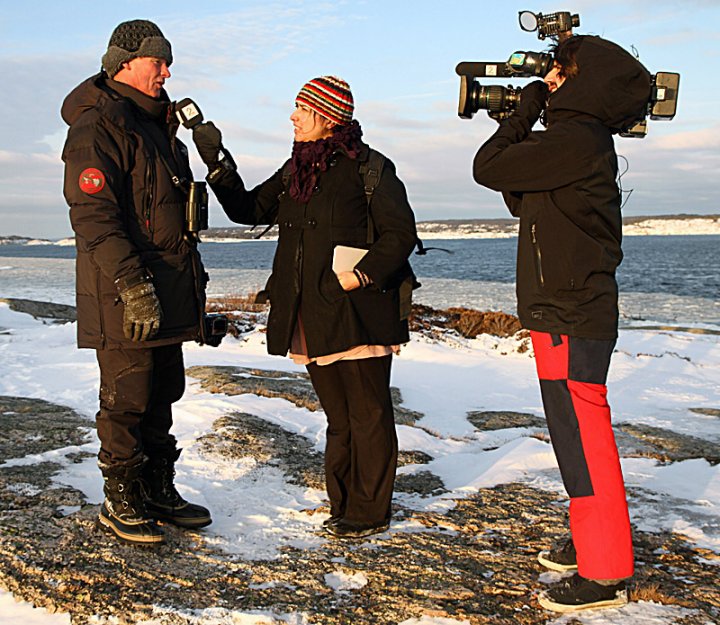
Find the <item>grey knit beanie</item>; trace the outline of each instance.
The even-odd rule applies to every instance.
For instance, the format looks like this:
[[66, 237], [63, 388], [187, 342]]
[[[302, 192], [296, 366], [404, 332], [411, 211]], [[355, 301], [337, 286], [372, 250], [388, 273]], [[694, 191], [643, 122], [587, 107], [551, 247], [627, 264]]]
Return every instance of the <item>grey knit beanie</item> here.
[[172, 52], [170, 42], [164, 38], [163, 34], [157, 25], [147, 20], [132, 20], [120, 24], [114, 29], [108, 45], [108, 49], [102, 58], [102, 66], [111, 78], [122, 68], [122, 64], [139, 57], [155, 57], [164, 59], [169, 66], [172, 62]]

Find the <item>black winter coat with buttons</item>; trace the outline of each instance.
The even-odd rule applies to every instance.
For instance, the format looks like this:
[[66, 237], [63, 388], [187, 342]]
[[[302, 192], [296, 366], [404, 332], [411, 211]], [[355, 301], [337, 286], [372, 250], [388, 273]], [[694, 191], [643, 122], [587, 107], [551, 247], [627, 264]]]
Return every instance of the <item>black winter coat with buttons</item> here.
[[[237, 171], [226, 171], [209, 182], [228, 217], [236, 223], [255, 225], [279, 224], [279, 237], [268, 287], [271, 307], [267, 330], [268, 353], [286, 356], [300, 313], [310, 358], [341, 352], [359, 345], [395, 345], [409, 341], [407, 318], [401, 318], [400, 293], [413, 278], [408, 259], [416, 243], [415, 219], [403, 184], [397, 177], [394, 165], [387, 159], [369, 210], [358, 164], [367, 159], [369, 148], [364, 145], [358, 159], [350, 159], [343, 151], [334, 154], [326, 171], [319, 174], [317, 186], [306, 205], [291, 198], [283, 181], [283, 168], [255, 188], [247, 190]], [[337, 244], [369, 250], [356, 267], [372, 279], [372, 286], [345, 292], [332, 269], [333, 250]], [[368, 245], [368, 210], [374, 230], [374, 241]]]

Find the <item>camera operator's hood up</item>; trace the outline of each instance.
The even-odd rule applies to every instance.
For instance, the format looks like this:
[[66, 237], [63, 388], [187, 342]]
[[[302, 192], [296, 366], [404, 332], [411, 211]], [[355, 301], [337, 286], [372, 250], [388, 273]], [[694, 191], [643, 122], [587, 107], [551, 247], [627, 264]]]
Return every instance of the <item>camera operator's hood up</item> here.
[[645, 116], [647, 106], [651, 93], [651, 75], [641, 63], [618, 45], [596, 36], [576, 36], [582, 40], [576, 55], [578, 73], [576, 77], [567, 79], [559, 89], [550, 96], [547, 111], [547, 120], [549, 124], [577, 113], [588, 114], [598, 119], [614, 132], [626, 129]]

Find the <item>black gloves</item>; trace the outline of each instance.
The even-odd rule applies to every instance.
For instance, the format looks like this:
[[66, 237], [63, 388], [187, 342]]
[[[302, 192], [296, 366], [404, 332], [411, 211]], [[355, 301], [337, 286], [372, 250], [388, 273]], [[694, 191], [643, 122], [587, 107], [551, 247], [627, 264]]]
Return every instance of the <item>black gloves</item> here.
[[548, 93], [548, 87], [543, 81], [537, 80], [522, 88], [520, 96], [520, 102], [514, 114], [527, 119], [531, 127], [536, 123], [545, 107]]
[[222, 135], [219, 129], [211, 122], [206, 122], [196, 125], [192, 130], [193, 140], [197, 148], [199, 154], [204, 163], [212, 170], [216, 168], [221, 160], [222, 142]]
[[148, 277], [144, 276], [131, 281], [121, 280], [116, 281], [121, 299], [125, 306], [123, 316], [123, 330], [125, 337], [133, 341], [145, 341], [154, 337], [158, 332], [162, 318], [162, 311], [152, 283]]
[[206, 122], [194, 126], [192, 130], [193, 134], [193, 140], [197, 148], [199, 154], [204, 163], [208, 166], [209, 173], [207, 179], [212, 182], [225, 171], [235, 171], [237, 168], [232, 157], [222, 144], [222, 135], [219, 129], [211, 122]]

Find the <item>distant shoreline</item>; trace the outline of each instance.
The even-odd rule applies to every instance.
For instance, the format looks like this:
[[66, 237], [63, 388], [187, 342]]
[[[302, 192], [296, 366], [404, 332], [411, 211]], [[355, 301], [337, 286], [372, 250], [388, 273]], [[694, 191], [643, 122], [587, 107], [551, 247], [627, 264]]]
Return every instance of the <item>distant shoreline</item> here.
[[[692, 215], [681, 214], [675, 215], [623, 217], [623, 236], [630, 236], [720, 235], [720, 215]], [[509, 238], [516, 237], [518, 220], [508, 218], [502, 219], [480, 219], [466, 220], [458, 219], [421, 221], [417, 223], [418, 235], [423, 239], [458, 239]], [[222, 228], [211, 228], [201, 234], [203, 242], [228, 243], [254, 240], [261, 230], [242, 226]], [[74, 238], [70, 237], [56, 240], [28, 237], [15, 235], [5, 236], [0, 235], [0, 244], [37, 245], [74, 245]], [[264, 236], [262, 240], [271, 240], [278, 237], [272, 230]]]

